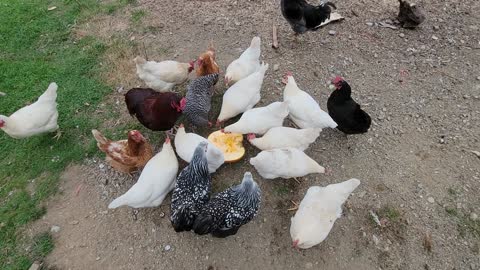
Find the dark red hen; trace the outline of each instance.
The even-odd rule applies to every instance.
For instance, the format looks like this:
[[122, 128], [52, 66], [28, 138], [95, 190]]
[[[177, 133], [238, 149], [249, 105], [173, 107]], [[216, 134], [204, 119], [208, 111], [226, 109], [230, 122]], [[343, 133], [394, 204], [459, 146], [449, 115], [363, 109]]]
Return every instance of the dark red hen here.
[[327, 102], [327, 106], [329, 114], [338, 125], [337, 128], [341, 131], [347, 134], [358, 134], [367, 132], [371, 124], [371, 118], [366, 112], [361, 109], [360, 105], [351, 98], [351, 88], [347, 82], [340, 77], [336, 77], [332, 82], [336, 88], [330, 96]]
[[174, 92], [165, 92], [161, 93], [149, 88], [132, 88], [125, 95], [125, 101], [130, 115], [135, 115], [139, 122], [146, 127], [154, 131], [161, 131], [170, 130], [175, 124], [178, 118], [182, 113], [185, 106], [185, 98], [182, 98]]

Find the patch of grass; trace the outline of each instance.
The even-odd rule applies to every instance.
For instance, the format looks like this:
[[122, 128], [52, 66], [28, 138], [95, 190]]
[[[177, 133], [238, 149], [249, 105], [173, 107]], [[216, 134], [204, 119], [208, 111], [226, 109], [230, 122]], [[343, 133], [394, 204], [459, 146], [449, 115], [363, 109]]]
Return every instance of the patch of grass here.
[[30, 253], [30, 257], [34, 260], [42, 259], [52, 251], [54, 247], [54, 244], [52, 236], [49, 232], [45, 232], [38, 235], [33, 238], [33, 245], [31, 246]]
[[277, 186], [279, 187], [275, 187], [274, 191], [278, 196], [282, 196], [286, 195], [290, 193], [290, 189], [288, 187], [284, 186]]
[[145, 10], [134, 10], [131, 15], [131, 22], [135, 24], [136, 24], [140, 23], [143, 18], [147, 15]]
[[387, 205], [388, 206], [385, 206], [379, 210], [379, 216], [382, 218], [389, 218], [387, 219], [391, 222], [395, 222], [399, 220], [401, 215], [400, 213], [395, 207]]
[[128, 5], [133, 5], [137, 3], [136, 0], [118, 0], [120, 1], [115, 1], [111, 3], [106, 4], [103, 8], [104, 12], [107, 14], [112, 15], [118, 11], [120, 9]]
[[457, 229], [461, 237], [466, 237], [468, 233], [470, 233], [474, 236], [478, 238], [480, 238], [480, 220], [472, 220], [468, 214], [461, 212], [457, 211], [457, 209], [450, 207], [446, 207], [445, 210], [455, 221], [457, 225]]
[[[20, 236], [24, 225], [42, 216], [46, 212], [40, 203], [55, 192], [60, 174], [69, 163], [80, 161], [97, 151], [92, 147], [90, 130], [98, 126], [100, 120], [91, 116], [97, 105], [110, 90], [100, 79], [101, 70], [98, 62], [106, 49], [106, 45], [91, 37], [85, 37], [77, 41], [71, 38], [71, 31], [76, 22], [101, 10], [97, 0], [69, 1], [52, 1], [32, 0], [30, 1], [7, 1], [1, 4], [0, 15], [0, 89], [8, 95], [0, 98], [0, 113], [8, 115], [27, 104], [35, 101], [45, 90], [50, 82], [56, 81], [59, 86], [58, 95], [59, 125], [63, 135], [58, 141], [52, 138], [52, 134], [47, 134], [17, 141], [0, 131], [0, 151], [2, 155], [0, 162], [0, 245], [0, 269], [27, 269], [33, 261], [21, 246], [29, 243], [21, 243]], [[34, 245], [37, 257], [43, 257], [53, 248], [53, 242], [46, 235], [36, 239]], [[35, 178], [35, 191], [31, 196], [26, 186]], [[47, 11], [48, 6], [58, 6], [54, 11]]]

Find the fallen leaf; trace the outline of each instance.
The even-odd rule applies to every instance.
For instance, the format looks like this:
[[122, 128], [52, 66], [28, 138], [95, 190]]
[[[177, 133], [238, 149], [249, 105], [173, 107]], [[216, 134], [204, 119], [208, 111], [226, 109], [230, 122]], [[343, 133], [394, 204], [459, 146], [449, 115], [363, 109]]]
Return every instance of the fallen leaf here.
[[53, 7], [48, 7], [48, 9], [46, 10], [50, 11], [54, 10], [58, 7], [55, 6], [51, 6]]

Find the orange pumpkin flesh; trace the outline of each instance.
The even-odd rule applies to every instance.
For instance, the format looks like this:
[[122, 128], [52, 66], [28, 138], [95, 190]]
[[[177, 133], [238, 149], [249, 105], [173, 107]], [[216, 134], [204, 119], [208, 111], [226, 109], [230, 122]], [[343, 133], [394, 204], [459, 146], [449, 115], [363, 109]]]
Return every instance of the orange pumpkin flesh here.
[[243, 135], [236, 133], [224, 133], [220, 130], [219, 130], [212, 133], [208, 136], [208, 140], [220, 149], [224, 153], [225, 162], [229, 163], [239, 161], [245, 154], [245, 149], [242, 144], [243, 140]]

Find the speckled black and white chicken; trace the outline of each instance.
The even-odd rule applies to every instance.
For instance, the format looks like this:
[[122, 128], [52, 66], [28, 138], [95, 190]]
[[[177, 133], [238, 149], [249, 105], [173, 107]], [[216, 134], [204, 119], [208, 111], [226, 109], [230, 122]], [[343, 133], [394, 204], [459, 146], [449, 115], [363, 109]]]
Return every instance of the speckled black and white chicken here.
[[193, 226], [194, 232], [201, 235], [209, 233], [216, 237], [225, 237], [236, 234], [239, 228], [253, 219], [256, 215], [259, 209], [261, 198], [261, 192], [256, 182], [254, 181], [250, 172], [246, 172], [241, 184], [231, 187], [224, 191], [219, 193], [203, 207], [197, 217]]
[[211, 106], [211, 99], [213, 92], [215, 83], [217, 83], [219, 74], [217, 73], [199, 77], [191, 81], [187, 88], [186, 99], [186, 106], [183, 112], [186, 116], [190, 123], [197, 127], [204, 127], [212, 125], [208, 118], [209, 113]]
[[202, 206], [207, 203], [210, 197], [211, 189], [211, 177], [208, 168], [206, 154], [209, 142], [203, 141], [198, 144], [195, 150], [193, 157], [189, 165], [182, 170], [178, 176], [173, 192], [171, 202], [171, 213], [170, 220], [176, 232], [187, 231], [191, 230], [196, 217], [198, 214]]

